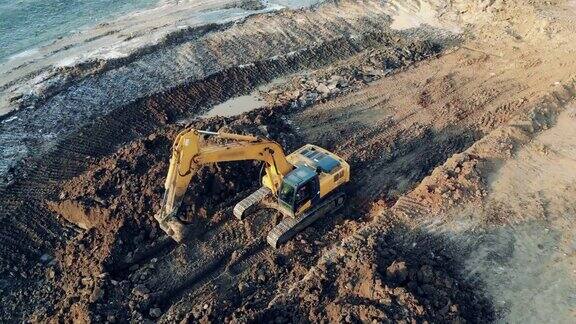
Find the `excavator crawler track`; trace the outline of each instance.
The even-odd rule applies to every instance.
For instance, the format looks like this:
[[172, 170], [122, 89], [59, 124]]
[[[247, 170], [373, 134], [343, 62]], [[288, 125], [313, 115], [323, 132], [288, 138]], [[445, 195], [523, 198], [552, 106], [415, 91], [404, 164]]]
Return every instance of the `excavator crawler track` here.
[[295, 236], [298, 233], [310, 225], [319, 218], [325, 215], [336, 211], [342, 207], [345, 200], [345, 193], [339, 192], [340, 193], [335, 193], [316, 206], [311, 210], [297, 218], [290, 217], [286, 217], [268, 233], [267, 240], [268, 244], [274, 248], [278, 248], [281, 244], [285, 243]]
[[233, 210], [235, 217], [240, 220], [243, 220], [249, 212], [253, 210], [254, 207], [258, 205], [261, 201], [272, 193], [270, 189], [266, 187], [262, 187], [236, 204]]

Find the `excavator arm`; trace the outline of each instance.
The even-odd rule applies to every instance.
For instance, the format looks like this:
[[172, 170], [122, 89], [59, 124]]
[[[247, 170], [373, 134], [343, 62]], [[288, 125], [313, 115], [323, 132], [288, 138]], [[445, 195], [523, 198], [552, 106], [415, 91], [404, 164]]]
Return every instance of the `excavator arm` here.
[[[263, 161], [265, 165], [265, 175], [263, 179], [263, 186], [267, 187], [276, 194], [284, 176], [294, 168], [287, 160], [282, 148], [277, 142], [248, 135], [242, 135], [219, 132], [211, 132], [192, 129], [186, 129], [179, 134], [174, 141], [167, 178], [165, 184], [165, 191], [161, 209], [155, 217], [163, 230], [177, 241], [181, 241], [185, 235], [185, 226], [176, 216], [184, 195], [193, 176], [205, 164], [228, 161], [253, 160]], [[224, 144], [206, 144], [202, 139], [203, 134], [212, 136], [229, 141]]]

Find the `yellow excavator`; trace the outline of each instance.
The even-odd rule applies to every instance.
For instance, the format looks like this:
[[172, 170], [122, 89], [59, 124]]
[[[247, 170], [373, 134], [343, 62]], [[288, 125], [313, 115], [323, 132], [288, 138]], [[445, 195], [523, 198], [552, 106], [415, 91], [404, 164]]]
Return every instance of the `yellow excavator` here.
[[[162, 230], [178, 242], [182, 241], [187, 235], [186, 220], [179, 219], [177, 212], [189, 184], [193, 177], [204, 164], [228, 161], [252, 160], [263, 161], [265, 173], [262, 178], [262, 187], [235, 205], [233, 212], [238, 219], [242, 219], [257, 206], [273, 207], [284, 215], [283, 219], [267, 236], [268, 243], [275, 248], [290, 239], [317, 219], [342, 207], [345, 199], [343, 185], [350, 181], [350, 168], [348, 163], [334, 154], [318, 146], [307, 144], [286, 157], [282, 147], [276, 141], [249, 135], [242, 135], [223, 132], [212, 132], [187, 128], [176, 137], [172, 151], [161, 210], [155, 216]], [[209, 142], [210, 137], [220, 139], [219, 143]]]

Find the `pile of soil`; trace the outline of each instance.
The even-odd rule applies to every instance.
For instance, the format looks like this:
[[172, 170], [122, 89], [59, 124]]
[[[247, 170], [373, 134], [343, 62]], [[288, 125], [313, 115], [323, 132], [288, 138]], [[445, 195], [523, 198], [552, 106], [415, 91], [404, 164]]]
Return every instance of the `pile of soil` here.
[[418, 323], [423, 322], [453, 323], [470, 322], [477, 323], [494, 320], [496, 312], [491, 303], [484, 295], [484, 291], [480, 282], [475, 282], [457, 275], [460, 264], [457, 257], [446, 247], [441, 238], [413, 232], [399, 226], [389, 230], [384, 229], [376, 235], [356, 235], [357, 239], [336, 249], [333, 256], [327, 261], [321, 262], [310, 270], [301, 284], [296, 286], [293, 291], [281, 297], [264, 310], [253, 312], [248, 316], [251, 320], [268, 322], [274, 320], [281, 322], [343, 322], [347, 323], [388, 322]]
[[[132, 265], [159, 239], [166, 244], [173, 244], [170, 240], [160, 238], [163, 234], [152, 216], [160, 209], [173, 138], [182, 128], [170, 126], [143, 139], [136, 140], [120, 149], [114, 154], [99, 161], [85, 173], [64, 183], [58, 200], [46, 202], [50, 208], [66, 220], [84, 230], [60, 251], [56, 257], [57, 261], [48, 271], [50, 280], [59, 285], [62, 298], [53, 314], [46, 314], [61, 319], [102, 319], [102, 314], [107, 314], [109, 320], [127, 320], [132, 309], [139, 306], [132, 303], [126, 304], [122, 299], [115, 302], [108, 299], [113, 295], [122, 298], [122, 294], [115, 294], [110, 290], [131, 290], [133, 286], [125, 282], [119, 283], [109, 279], [110, 273], [125, 271]], [[257, 162], [247, 161], [235, 163], [225, 163], [204, 167], [193, 179], [180, 211], [188, 219], [194, 219], [190, 226], [201, 233], [227, 215], [222, 215], [221, 211], [259, 186], [260, 167]], [[215, 117], [211, 119], [194, 121], [189, 126], [194, 128], [215, 131], [221, 129], [232, 132], [266, 136], [276, 140], [290, 151], [298, 141], [291, 133], [291, 128], [268, 109], [263, 109], [236, 117], [228, 118]]]
[[479, 157], [465, 152], [464, 153], [456, 154], [447, 160], [445, 164], [435, 169], [429, 177], [425, 178], [419, 186], [414, 191], [410, 193], [410, 198], [427, 207], [431, 213], [438, 214], [459, 204], [473, 201], [479, 203], [486, 194], [487, 189], [484, 178], [481, 176], [486, 172], [477, 166], [484, 161]]

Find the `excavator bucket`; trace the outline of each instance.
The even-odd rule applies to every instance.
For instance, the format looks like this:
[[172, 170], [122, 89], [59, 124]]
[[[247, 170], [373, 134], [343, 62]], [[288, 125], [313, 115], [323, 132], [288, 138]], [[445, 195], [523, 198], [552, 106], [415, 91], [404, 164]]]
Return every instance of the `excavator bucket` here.
[[161, 209], [155, 216], [162, 230], [164, 231], [176, 241], [181, 242], [186, 236], [186, 225], [177, 218], [177, 212], [181, 204], [184, 195], [191, 179], [196, 172], [196, 169], [192, 167], [194, 158], [199, 152], [200, 148], [199, 144], [200, 138], [200, 132], [185, 130], [179, 134], [175, 140], [172, 152], [167, 178], [165, 184], [165, 191]]

